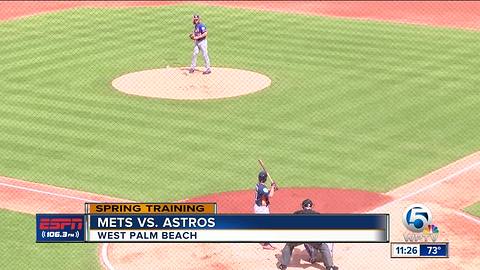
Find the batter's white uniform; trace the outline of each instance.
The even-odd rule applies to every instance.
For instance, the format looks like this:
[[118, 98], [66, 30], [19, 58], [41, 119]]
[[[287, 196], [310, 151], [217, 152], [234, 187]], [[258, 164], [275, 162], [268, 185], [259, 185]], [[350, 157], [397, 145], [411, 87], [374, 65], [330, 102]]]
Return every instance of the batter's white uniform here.
[[254, 205], [254, 213], [257, 214], [268, 214], [270, 213], [269, 208], [268, 206], [259, 206], [255, 204]]

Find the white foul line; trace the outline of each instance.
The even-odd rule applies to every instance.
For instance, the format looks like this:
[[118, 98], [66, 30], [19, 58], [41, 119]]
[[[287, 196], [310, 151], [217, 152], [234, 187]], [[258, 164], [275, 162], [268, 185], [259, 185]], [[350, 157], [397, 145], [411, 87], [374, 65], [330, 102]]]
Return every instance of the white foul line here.
[[420, 189], [412, 193], [403, 196], [380, 206], [368, 212], [372, 212], [379, 209], [379, 208], [384, 207], [390, 204], [405, 200], [418, 194], [430, 189], [451, 179], [459, 175], [471, 170], [473, 168], [479, 165], [480, 165], [480, 161], [479, 161], [456, 172], [452, 174], [442, 178], [439, 180]]
[[463, 213], [465, 212], [459, 211], [454, 211], [454, 213], [465, 218], [478, 224], [480, 224], [480, 220], [478, 218], [474, 218], [476, 217]]
[[93, 202], [98, 203], [99, 201], [83, 198], [72, 196], [62, 194], [58, 193], [51, 192], [39, 190], [36, 189], [19, 186], [14, 185], [0, 182], [0, 186], [1, 185], [13, 188], [25, 190], [33, 192], [39, 193], [56, 196], [59, 197], [67, 198], [71, 199], [78, 200], [85, 202]]
[[105, 266], [108, 270], [115, 270], [113, 266], [110, 262], [108, 258], [108, 243], [104, 243], [103, 245], [102, 243], [102, 247], [101, 254], [102, 260]]

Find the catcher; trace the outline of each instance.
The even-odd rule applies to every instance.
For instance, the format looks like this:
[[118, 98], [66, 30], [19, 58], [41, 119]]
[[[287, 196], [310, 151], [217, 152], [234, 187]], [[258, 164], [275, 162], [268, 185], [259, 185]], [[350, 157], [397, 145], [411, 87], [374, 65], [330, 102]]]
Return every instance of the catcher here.
[[[270, 214], [269, 207], [270, 203], [269, 199], [274, 196], [275, 192], [278, 188], [275, 182], [272, 182], [269, 190], [265, 183], [267, 179], [268, 175], [266, 171], [263, 170], [259, 172], [258, 178], [258, 182], [255, 187], [255, 191], [254, 212], [256, 214]], [[269, 243], [261, 243], [263, 249], [272, 250], [276, 249]]]
[[[329, 246], [325, 243], [287, 243], [283, 249], [279, 258], [279, 262], [277, 264], [278, 269], [285, 270], [290, 262], [291, 256], [294, 248], [299, 245], [304, 244], [305, 247], [309, 255], [309, 262], [313, 264], [317, 261], [317, 256], [319, 253], [322, 257], [322, 260], [325, 266], [326, 270], [338, 270], [338, 267], [333, 265], [333, 257]], [[302, 209], [293, 213], [296, 214], [319, 214], [312, 209], [314, 203], [309, 199], [307, 199], [302, 202]]]

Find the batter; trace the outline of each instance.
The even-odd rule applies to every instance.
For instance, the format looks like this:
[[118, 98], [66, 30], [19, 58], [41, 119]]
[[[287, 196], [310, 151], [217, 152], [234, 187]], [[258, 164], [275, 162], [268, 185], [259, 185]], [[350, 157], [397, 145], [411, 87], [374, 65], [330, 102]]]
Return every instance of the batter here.
[[[268, 176], [267, 172], [261, 170], [258, 176], [259, 182], [256, 184], [255, 189], [254, 214], [269, 214], [270, 212], [269, 208], [270, 202], [270, 198], [274, 196], [275, 190], [275, 183], [272, 184], [269, 190], [265, 184]], [[269, 243], [261, 243], [263, 249], [272, 250], [276, 249]]]

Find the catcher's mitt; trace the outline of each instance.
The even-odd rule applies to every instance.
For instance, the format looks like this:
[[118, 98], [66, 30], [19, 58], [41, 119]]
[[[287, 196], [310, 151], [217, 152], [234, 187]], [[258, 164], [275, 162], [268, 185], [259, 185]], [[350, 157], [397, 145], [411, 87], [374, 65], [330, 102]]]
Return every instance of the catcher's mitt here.
[[194, 39], [194, 34], [192, 33], [189, 34], [190, 39], [194, 40], [192, 39]]

